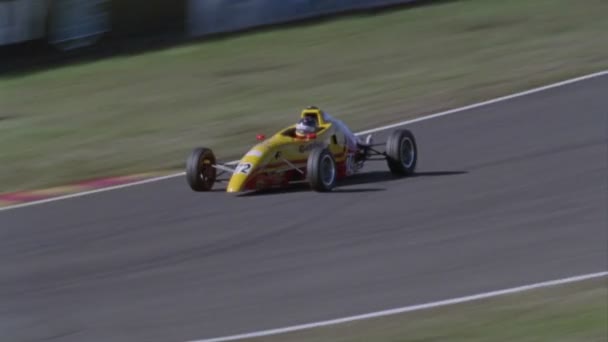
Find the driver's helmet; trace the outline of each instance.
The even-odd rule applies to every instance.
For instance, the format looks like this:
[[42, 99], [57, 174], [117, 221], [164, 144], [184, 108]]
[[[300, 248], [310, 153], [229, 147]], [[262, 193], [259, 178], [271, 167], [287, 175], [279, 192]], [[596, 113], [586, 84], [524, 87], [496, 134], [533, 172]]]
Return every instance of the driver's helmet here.
[[296, 125], [296, 136], [299, 137], [305, 137], [309, 134], [311, 133], [315, 133], [317, 129], [317, 123], [315, 119], [310, 117], [305, 117], [301, 119], [300, 119]]

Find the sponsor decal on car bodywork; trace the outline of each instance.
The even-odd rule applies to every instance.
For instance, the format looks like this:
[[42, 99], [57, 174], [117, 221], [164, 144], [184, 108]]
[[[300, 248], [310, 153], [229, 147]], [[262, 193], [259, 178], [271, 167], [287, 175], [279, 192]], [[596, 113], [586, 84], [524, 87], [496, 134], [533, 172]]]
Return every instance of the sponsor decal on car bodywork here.
[[302, 153], [310, 151], [317, 147], [321, 147], [321, 148], [325, 147], [325, 144], [321, 142], [315, 142], [308, 144], [304, 145], [300, 145], [298, 149], [300, 150], [298, 151]]
[[250, 163], [239, 163], [235, 170], [235, 173], [249, 174], [252, 168], [252, 164]]

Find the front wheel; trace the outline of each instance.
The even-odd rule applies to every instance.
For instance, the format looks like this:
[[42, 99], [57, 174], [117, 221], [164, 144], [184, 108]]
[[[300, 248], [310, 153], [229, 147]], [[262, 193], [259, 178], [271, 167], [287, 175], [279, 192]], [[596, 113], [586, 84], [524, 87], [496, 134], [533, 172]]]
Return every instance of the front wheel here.
[[186, 175], [187, 181], [192, 190], [197, 192], [210, 191], [215, 183], [216, 177], [216, 170], [213, 166], [216, 162], [215, 156], [211, 150], [207, 148], [198, 148], [193, 150], [187, 160], [186, 171]]
[[313, 149], [308, 157], [307, 166], [307, 179], [313, 190], [321, 192], [327, 192], [332, 190], [336, 184], [336, 162], [329, 150], [320, 148]]
[[417, 163], [417, 146], [414, 135], [408, 129], [400, 129], [392, 132], [386, 143], [386, 156], [388, 167], [393, 174], [400, 176], [405, 176], [413, 174]]

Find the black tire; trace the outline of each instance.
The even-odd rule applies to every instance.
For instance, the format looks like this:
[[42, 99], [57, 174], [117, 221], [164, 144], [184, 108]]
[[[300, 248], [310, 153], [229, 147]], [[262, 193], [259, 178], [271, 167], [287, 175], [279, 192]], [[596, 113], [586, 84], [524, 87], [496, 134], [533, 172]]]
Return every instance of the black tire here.
[[337, 171], [335, 159], [331, 153], [326, 148], [317, 148], [312, 150], [308, 157], [307, 166], [307, 172], [306, 177], [308, 182], [313, 190], [321, 192], [327, 192], [332, 190], [336, 186]]
[[186, 171], [186, 175], [187, 181], [192, 190], [197, 192], [210, 191], [215, 183], [217, 171], [212, 165], [216, 164], [216, 159], [212, 151], [207, 148], [196, 148], [191, 153], [187, 160]]
[[400, 176], [407, 176], [413, 174], [415, 170], [417, 162], [417, 146], [415, 138], [411, 131], [404, 129], [400, 129], [392, 132], [388, 138], [386, 144], [386, 157], [389, 169], [394, 174]]

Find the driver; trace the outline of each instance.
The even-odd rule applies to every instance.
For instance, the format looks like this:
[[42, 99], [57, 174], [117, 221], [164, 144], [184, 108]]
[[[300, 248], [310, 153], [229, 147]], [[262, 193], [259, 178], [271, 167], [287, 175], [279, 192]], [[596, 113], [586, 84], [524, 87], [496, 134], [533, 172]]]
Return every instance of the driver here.
[[306, 117], [301, 119], [300, 119], [296, 125], [296, 129], [295, 133], [297, 138], [305, 138], [311, 133], [315, 133], [317, 130], [317, 121], [310, 117]]

